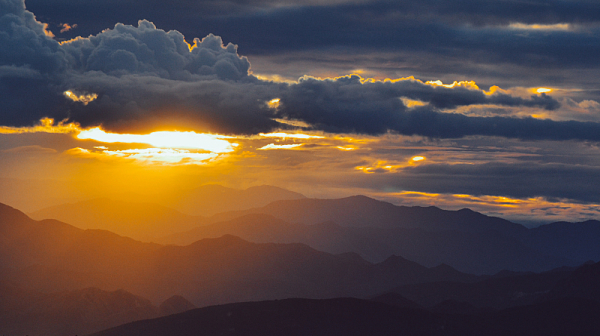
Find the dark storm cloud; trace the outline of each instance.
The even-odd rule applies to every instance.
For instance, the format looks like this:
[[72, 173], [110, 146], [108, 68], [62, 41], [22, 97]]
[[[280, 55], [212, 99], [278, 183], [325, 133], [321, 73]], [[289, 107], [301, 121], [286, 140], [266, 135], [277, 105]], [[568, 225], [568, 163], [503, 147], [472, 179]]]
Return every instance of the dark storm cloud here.
[[[85, 126], [103, 125], [107, 130], [130, 131], [144, 131], [161, 126], [193, 129], [226, 133], [256, 133], [282, 126], [274, 121], [274, 117], [295, 119], [307, 122], [319, 130], [379, 134], [390, 130], [403, 134], [448, 138], [470, 135], [493, 135], [529, 139], [561, 139], [600, 140], [600, 124], [512, 118], [478, 118], [439, 112], [462, 106], [485, 104], [516, 107], [535, 107], [552, 110], [560, 106], [556, 99], [542, 94], [525, 99], [498, 92], [488, 96], [481, 91], [458, 86], [451, 88], [430, 85], [414, 80], [378, 82], [363, 82], [356, 75], [332, 80], [305, 78], [296, 84], [281, 84], [260, 80], [249, 74], [250, 64], [246, 58], [238, 55], [236, 45], [224, 45], [220, 37], [209, 35], [202, 40], [195, 39], [191, 52], [181, 32], [159, 30], [149, 21], [140, 21], [137, 27], [120, 24], [88, 38], [80, 38], [60, 45], [44, 33], [44, 27], [25, 9], [21, 0], [1, 0], [0, 7], [1, 43], [10, 47], [0, 49], [0, 96], [4, 104], [0, 118], [1, 124], [15, 126], [30, 125], [44, 116], [78, 122]], [[69, 100], [62, 93], [70, 89], [75, 95], [96, 94], [98, 99], [85, 103]], [[419, 109], [406, 109], [400, 97], [420, 100], [429, 104]], [[281, 98], [281, 107], [275, 111], [265, 103], [274, 98]]]
[[[134, 24], [140, 19], [147, 19], [166, 29], [177, 29], [187, 36], [214, 33], [242, 45], [242, 52], [247, 55], [281, 54], [290, 51], [341, 48], [438, 53], [448, 56], [458, 56], [478, 62], [505, 62], [537, 67], [598, 66], [597, 54], [600, 50], [598, 39], [598, 24], [600, 20], [600, 3], [596, 1], [494, 1], [471, 0], [463, 1], [362, 1], [315, 6], [300, 2], [292, 7], [293, 1], [179, 1], [169, 2], [128, 0], [115, 2], [59, 0], [54, 2], [31, 0], [27, 2], [37, 13], [56, 18], [55, 22], [69, 22], [78, 19], [79, 29], [66, 33], [89, 35], [112, 25], [115, 21]], [[507, 25], [515, 22], [529, 24], [554, 24], [563, 23], [584, 25], [581, 31], [524, 31], [507, 29]], [[58, 24], [52, 26], [57, 34], [60, 29]]]

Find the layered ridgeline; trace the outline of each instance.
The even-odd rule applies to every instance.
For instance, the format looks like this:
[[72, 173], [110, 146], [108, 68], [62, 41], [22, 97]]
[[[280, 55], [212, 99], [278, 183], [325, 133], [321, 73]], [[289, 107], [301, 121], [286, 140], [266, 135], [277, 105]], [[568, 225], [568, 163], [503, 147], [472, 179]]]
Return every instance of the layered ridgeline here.
[[467, 209], [448, 211], [433, 207], [411, 207], [399, 206], [361, 196], [329, 200], [307, 199], [277, 201], [263, 207], [241, 211], [222, 213], [208, 218], [209, 225], [163, 238], [158, 242], [184, 245], [203, 238], [218, 237], [224, 234], [234, 234], [250, 241], [257, 242], [303, 243], [320, 250], [333, 253], [354, 252], [373, 262], [379, 262], [391, 255], [399, 255], [427, 266], [445, 263], [465, 272], [480, 274], [492, 274], [503, 270], [526, 271], [544, 271], [565, 265], [576, 266], [589, 260], [600, 261], [600, 221], [589, 221], [578, 223], [554, 223], [531, 229], [500, 218], [487, 216]]
[[344, 298], [321, 300], [293, 299], [273, 301], [238, 303], [197, 309], [166, 317], [131, 323], [97, 333], [92, 336], [112, 336], [129, 335], [133, 336], [202, 335], [361, 335], [381, 336], [388, 335], [485, 335], [495, 336], [536, 335], [597, 335], [600, 331], [600, 297], [588, 294], [600, 292], [600, 264], [584, 265], [575, 271], [555, 270], [553, 276], [543, 275], [518, 275], [495, 279], [495, 288], [484, 288], [489, 283], [475, 284], [465, 284], [493, 296], [501, 288], [525, 286], [530, 288], [537, 279], [546, 283], [537, 287], [542, 287], [553, 281], [550, 291], [529, 303], [498, 310], [491, 308], [479, 309], [467, 302], [455, 300], [447, 300], [428, 308], [423, 308], [416, 303], [396, 294], [381, 295], [371, 300]]
[[[167, 335], [220, 334], [224, 331], [260, 335], [288, 334], [295, 329], [313, 334], [351, 334], [394, 335], [400, 331], [423, 335], [438, 335], [440, 328], [450, 335], [506, 335], [543, 334], [548, 331], [584, 335], [599, 331], [597, 320], [600, 274], [598, 264], [585, 265], [575, 271], [565, 268], [539, 274], [502, 272], [492, 277], [467, 275], [445, 265], [428, 268], [394, 255], [379, 263], [371, 263], [352, 253], [336, 255], [318, 251], [302, 244], [252, 243], [230, 235], [198, 241], [186, 246], [169, 246], [141, 242], [101, 230], [83, 230], [55, 220], [35, 221], [16, 209], [0, 204], [0, 334], [56, 335], [86, 333], [126, 322], [186, 311], [193, 307], [234, 302], [297, 298], [376, 297], [373, 301], [352, 299], [267, 301], [204, 308], [162, 318], [136, 322], [103, 332], [98, 335]], [[270, 219], [286, 230], [310, 226], [305, 224], [286, 225], [282, 220]], [[343, 228], [326, 222], [322, 227]]]
[[96, 287], [105, 290], [122, 289], [147, 298], [154, 302], [160, 302], [174, 295], [181, 295], [198, 306], [229, 302], [285, 298], [292, 297], [323, 298], [343, 296], [369, 296], [403, 284], [448, 280], [475, 281], [477, 277], [459, 272], [449, 267], [428, 268], [399, 257], [391, 257], [381, 263], [373, 264], [354, 254], [335, 255], [319, 251], [302, 244], [255, 244], [230, 235], [218, 238], [201, 240], [186, 246], [166, 246], [150, 243], [144, 243], [103, 230], [83, 230], [55, 220], [34, 221], [19, 211], [3, 205], [0, 209], [0, 256], [1, 280], [17, 283], [26, 288], [48, 292]]
[[[379, 263], [394, 254], [430, 267], [444, 263], [465, 272], [477, 274], [492, 274], [504, 269], [518, 271], [543, 271], [565, 265], [576, 266], [589, 260], [600, 261], [600, 222], [590, 221], [579, 223], [554, 223], [531, 229], [500, 218], [487, 216], [467, 209], [448, 211], [433, 207], [411, 207], [399, 206], [362, 196], [354, 196], [340, 199], [309, 199], [303, 198], [274, 201], [264, 206], [238, 211], [225, 212], [208, 217], [189, 216], [165, 207], [139, 203], [96, 200], [54, 207], [32, 214], [34, 218], [55, 218], [82, 228], [105, 229], [140, 240], [168, 244], [187, 245], [205, 238], [216, 238], [226, 234], [234, 235], [255, 243], [303, 243], [321, 251], [332, 253], [355, 252], [370, 262]], [[213, 201], [196, 203], [199, 209], [215, 203], [214, 209], [222, 209], [226, 203], [243, 204], [236, 201], [229, 202], [225, 199], [246, 199], [245, 204], [264, 202], [272, 198], [258, 197], [273, 189], [278, 197], [294, 197], [300, 195], [279, 188], [263, 186], [240, 191], [213, 185], [197, 189], [194, 193]]]
[[173, 296], [158, 306], [153, 305], [149, 300], [123, 290], [109, 291], [93, 288], [47, 293], [25, 289], [13, 283], [4, 282], [0, 284], [0, 334], [5, 335], [73, 335], [90, 333], [117, 326], [128, 322], [170, 315], [183, 312], [196, 307], [181, 296]]
[[218, 185], [205, 185], [195, 189], [178, 191], [171, 194], [155, 195], [138, 195], [126, 198], [129, 200], [101, 198], [53, 206], [30, 213], [31, 217], [35, 219], [56, 219], [70, 224], [82, 229], [103, 229], [138, 240], [150, 242], [167, 235], [186, 231], [206, 223], [206, 216], [221, 212], [253, 208], [263, 206], [277, 200], [297, 199], [304, 198], [302, 194], [271, 186], [261, 186], [253, 187], [243, 190], [228, 188]]

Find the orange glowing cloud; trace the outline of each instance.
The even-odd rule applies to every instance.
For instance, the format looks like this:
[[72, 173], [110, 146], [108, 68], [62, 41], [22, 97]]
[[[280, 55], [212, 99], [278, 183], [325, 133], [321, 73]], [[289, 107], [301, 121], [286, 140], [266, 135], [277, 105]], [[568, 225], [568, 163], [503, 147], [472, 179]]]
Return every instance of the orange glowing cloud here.
[[28, 127], [14, 127], [0, 126], [0, 134], [10, 134], [33, 133], [73, 133], [78, 132], [81, 130], [78, 123], [67, 123], [63, 120], [56, 125], [54, 119], [50, 118], [44, 118], [39, 121], [39, 124], [34, 126]]
[[63, 93], [65, 97], [75, 102], [80, 102], [86, 105], [98, 98], [98, 95], [94, 93], [90, 94], [79, 94], [79, 95], [70, 90], [68, 90]]

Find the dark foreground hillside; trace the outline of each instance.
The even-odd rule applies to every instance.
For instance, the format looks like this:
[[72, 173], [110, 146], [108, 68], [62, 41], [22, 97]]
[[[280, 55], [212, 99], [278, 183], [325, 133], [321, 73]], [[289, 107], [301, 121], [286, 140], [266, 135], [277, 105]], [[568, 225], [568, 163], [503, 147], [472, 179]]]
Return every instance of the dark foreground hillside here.
[[600, 302], [582, 299], [564, 299], [478, 315], [441, 314], [418, 309], [402, 308], [382, 303], [356, 299], [342, 298], [324, 300], [292, 299], [247, 303], [238, 303], [192, 310], [184, 313], [156, 319], [135, 322], [94, 334], [92, 336], [168, 336], [225, 335], [288, 336], [303, 335], [320, 336], [339, 336], [366, 335], [372, 336], [431, 335], [458, 335], [465, 336], [476, 335], [501, 336], [596, 335], [600, 332]]

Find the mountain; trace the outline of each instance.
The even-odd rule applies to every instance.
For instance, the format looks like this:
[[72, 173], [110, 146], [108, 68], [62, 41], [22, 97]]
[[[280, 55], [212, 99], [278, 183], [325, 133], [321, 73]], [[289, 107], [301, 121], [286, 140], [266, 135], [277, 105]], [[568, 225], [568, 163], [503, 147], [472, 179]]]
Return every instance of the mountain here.
[[600, 302], [600, 263], [594, 263], [592, 264], [586, 264], [573, 271], [568, 277], [563, 280], [543, 297], [543, 300], [551, 300], [563, 298], [581, 298], [594, 300]]
[[404, 285], [393, 289], [389, 293], [395, 293], [424, 307], [430, 308], [443, 303], [450, 304], [451, 302], [467, 304], [477, 308], [487, 308], [502, 309], [530, 304], [537, 302], [560, 283], [569, 277], [574, 270], [560, 270], [538, 273], [520, 274], [502, 277], [493, 277], [470, 283], [450, 281]]
[[[113, 327], [129, 322], [157, 317], [166, 315], [148, 300], [130, 293], [123, 290], [110, 291], [104, 291], [97, 288], [87, 288], [78, 290], [46, 293], [21, 288], [11, 283], [0, 283], [0, 334], [7, 335], [67, 335], [86, 334]], [[187, 305], [177, 312], [181, 312], [195, 308]], [[169, 304], [165, 302], [161, 306]]]
[[380, 262], [392, 255], [400, 255], [424, 265], [433, 266], [445, 263], [465, 272], [477, 274], [491, 274], [506, 269], [522, 271], [543, 271], [573, 262], [559, 256], [551, 257], [528, 246], [515, 237], [504, 235], [494, 230], [482, 231], [478, 230], [472, 231], [447, 230], [433, 231], [417, 228], [387, 227], [343, 227], [333, 222], [327, 222], [311, 225], [299, 223], [290, 223], [267, 214], [258, 213], [244, 215], [234, 219], [198, 227], [186, 232], [180, 233], [156, 240], [160, 243], [186, 245], [203, 238], [215, 238], [227, 234], [235, 235], [252, 242], [261, 243], [301, 243], [306, 244], [318, 250], [336, 254], [348, 252], [355, 252], [371, 262]]
[[474, 232], [488, 231], [493, 230], [505, 235], [518, 236], [526, 233], [527, 229], [523, 226], [497, 217], [491, 217], [466, 209], [455, 211], [442, 210], [436, 207], [416, 207], [397, 206], [387, 202], [380, 201], [364, 196], [353, 196], [339, 199], [303, 199], [275, 201], [263, 207], [218, 214], [209, 218], [211, 223], [233, 219], [248, 214], [267, 214], [291, 223], [316, 224], [331, 221], [345, 227], [418, 228], [429, 230], [452, 230]]
[[161, 316], [165, 316], [170, 315], [181, 313], [195, 308], [197, 307], [183, 297], [179, 295], [174, 295], [163, 302], [159, 307], [159, 312]]
[[203, 224], [204, 217], [186, 215], [170, 208], [151, 203], [141, 203], [118, 201], [102, 198], [60, 205], [47, 208], [31, 213], [31, 217], [37, 219], [56, 219], [70, 224], [82, 229], [99, 229], [106, 230], [142, 241], [151, 241], [158, 237], [189, 230]]
[[160, 200], [161, 204], [165, 204], [184, 213], [199, 216], [208, 216], [223, 212], [241, 210], [264, 206], [272, 202], [280, 200], [288, 200], [301, 199], [306, 198], [301, 194], [277, 187], [265, 185], [252, 187], [244, 190], [239, 190], [217, 185], [205, 185], [192, 190], [179, 191], [170, 195]]
[[13, 283], [5, 282], [0, 282], [0, 335], [39, 335], [50, 336], [86, 334], [98, 331], [134, 321], [147, 319], [179, 313], [196, 308], [181, 296], [175, 296], [162, 303], [158, 308], [146, 299], [123, 290], [107, 291], [96, 288], [87, 288], [76, 290], [47, 293], [22, 288]]
[[600, 222], [596, 220], [590, 220], [576, 223], [566, 222], [556, 222], [530, 229], [528, 233], [523, 240], [525, 244], [543, 253], [550, 255], [562, 256], [571, 260], [578, 264], [581, 264], [589, 260], [600, 261]]
[[94, 336], [140, 335], [149, 336], [178, 335], [178, 336], [199, 335], [292, 335], [334, 336], [339, 335], [440, 335], [440, 329], [445, 329], [444, 335], [461, 335], [455, 326], [441, 317], [423, 310], [404, 309], [377, 302], [346, 298], [322, 300], [293, 299], [246, 303], [237, 303], [191, 310], [185, 313], [151, 320], [136, 322], [94, 334]]
[[455, 271], [444, 274], [398, 257], [379, 264], [369, 263], [355, 254], [334, 255], [316, 250], [302, 244], [255, 244], [230, 235], [218, 238], [201, 240], [186, 246], [166, 246], [140, 242], [101, 230], [82, 230], [55, 220], [34, 221], [16, 210], [4, 206], [0, 211], [0, 240], [7, 243], [0, 246], [3, 272], [0, 279], [17, 283], [25, 288], [48, 291], [71, 290], [93, 287], [109, 290], [123, 289], [156, 302], [162, 301], [174, 295], [182, 295], [198, 306], [231, 302], [286, 298], [290, 297], [327, 298], [341, 296], [370, 296], [401, 284], [447, 280], [471, 281], [477, 277]]
[[150, 336], [235, 335], [266, 336], [301, 335], [354, 336], [363, 335], [380, 336], [403, 335], [423, 335], [472, 336], [476, 335], [497, 336], [522, 336], [573, 335], [592, 336], [600, 333], [600, 302], [581, 299], [564, 299], [497, 311], [489, 311], [474, 315], [461, 314], [469, 308], [463, 305], [461, 311], [453, 313], [436, 313], [419, 309], [403, 308], [373, 301], [344, 298], [323, 300], [292, 299], [273, 301], [238, 303], [202, 308], [175, 315], [131, 323], [96, 333], [91, 336]]

